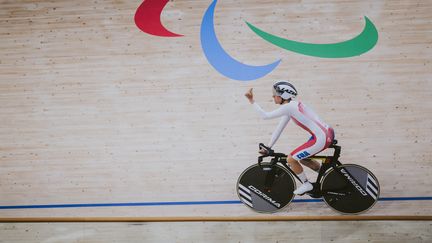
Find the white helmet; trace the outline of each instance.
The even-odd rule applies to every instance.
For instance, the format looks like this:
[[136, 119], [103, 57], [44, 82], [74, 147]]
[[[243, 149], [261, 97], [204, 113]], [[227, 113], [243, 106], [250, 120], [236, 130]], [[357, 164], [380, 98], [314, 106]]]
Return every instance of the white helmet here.
[[297, 91], [293, 85], [288, 82], [284, 81], [282, 81], [275, 83], [273, 86], [273, 93], [275, 96], [279, 96], [284, 100], [289, 100], [296, 97], [297, 95]]

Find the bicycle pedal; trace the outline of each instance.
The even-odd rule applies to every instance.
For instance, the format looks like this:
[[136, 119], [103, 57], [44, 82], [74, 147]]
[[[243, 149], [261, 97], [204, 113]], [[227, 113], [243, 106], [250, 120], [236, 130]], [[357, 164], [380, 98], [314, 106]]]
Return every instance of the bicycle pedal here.
[[308, 195], [312, 196], [311, 195], [313, 192], [313, 190], [305, 192], [302, 194], [294, 194], [298, 196]]
[[318, 183], [314, 182], [313, 184], [312, 182], [313, 187], [314, 188], [310, 191], [305, 192], [305, 194], [306, 194], [313, 198], [321, 198], [322, 196], [320, 192], [320, 189]]
[[320, 194], [318, 194], [314, 192], [307, 192], [306, 194], [313, 198], [322, 198], [322, 195]]

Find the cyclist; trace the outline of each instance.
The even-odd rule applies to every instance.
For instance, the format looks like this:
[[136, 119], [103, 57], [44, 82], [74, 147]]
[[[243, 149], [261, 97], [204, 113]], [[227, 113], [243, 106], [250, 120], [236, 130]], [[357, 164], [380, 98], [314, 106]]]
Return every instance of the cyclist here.
[[[313, 189], [313, 185], [308, 180], [299, 161], [308, 167], [318, 172], [321, 165], [317, 162], [307, 158], [320, 152], [327, 148], [332, 144], [334, 137], [334, 133], [333, 129], [321, 120], [315, 112], [300, 101], [293, 100], [298, 94], [294, 86], [288, 82], [281, 81], [273, 84], [273, 97], [275, 104], [280, 104], [279, 108], [270, 112], [265, 111], [255, 102], [252, 87], [245, 95], [246, 97], [263, 119], [269, 119], [281, 117], [280, 121], [272, 135], [267, 147], [271, 148], [276, 142], [280, 136], [283, 130], [291, 119], [299, 126], [311, 134], [310, 139], [305, 143], [294, 150], [288, 156], [287, 161], [293, 170], [303, 183], [303, 184], [293, 192], [297, 195], [301, 195]], [[258, 151], [263, 155], [269, 152], [262, 148]]]

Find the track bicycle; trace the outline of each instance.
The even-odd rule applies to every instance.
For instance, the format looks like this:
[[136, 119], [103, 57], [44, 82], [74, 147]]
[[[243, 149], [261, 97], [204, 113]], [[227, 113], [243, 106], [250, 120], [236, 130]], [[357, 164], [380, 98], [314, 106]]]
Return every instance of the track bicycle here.
[[[352, 164], [342, 164], [339, 160], [341, 151], [341, 147], [337, 145], [337, 139], [328, 147], [335, 150], [332, 156], [313, 155], [309, 159], [321, 160], [322, 164], [316, 181], [313, 185], [313, 190], [305, 193], [313, 198], [323, 198], [327, 205], [333, 209], [343, 214], [359, 214], [368, 210], [378, 201], [380, 190], [380, 186], [378, 180], [373, 173], [363, 166]], [[294, 178], [301, 182], [298, 177], [287, 164], [287, 155], [282, 153], [276, 153], [271, 149], [261, 143], [259, 148], [264, 148], [270, 153], [258, 157], [258, 163], [251, 166], [242, 172], [237, 182], [237, 186], [236, 190], [241, 202], [257, 212], [264, 213], [271, 213], [279, 211], [288, 206], [294, 197], [293, 191], [297, 188]], [[265, 157], [271, 157], [270, 162], [262, 162]]]

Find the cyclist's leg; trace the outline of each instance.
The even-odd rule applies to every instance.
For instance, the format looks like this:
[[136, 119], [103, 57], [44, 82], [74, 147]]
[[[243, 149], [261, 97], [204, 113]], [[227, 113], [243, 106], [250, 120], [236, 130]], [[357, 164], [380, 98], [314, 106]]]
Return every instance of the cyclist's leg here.
[[[293, 170], [302, 181], [303, 183], [299, 188], [294, 191], [295, 194], [300, 195], [313, 189], [312, 184], [308, 180], [299, 162], [303, 159], [306, 159], [311, 156], [323, 150], [327, 147], [327, 133], [323, 132], [312, 136], [307, 142], [296, 149], [289, 154], [291, 155], [287, 160], [293, 168]], [[301, 169], [298, 169], [297, 165], [299, 165]]]
[[292, 152], [290, 154], [287, 159], [287, 161], [290, 165], [293, 171], [299, 176], [302, 172], [303, 174], [303, 169], [300, 163], [299, 162], [302, 158], [306, 158], [309, 154], [307, 151], [308, 148], [310, 148], [316, 144], [316, 138], [315, 136], [311, 136], [309, 140], [305, 143], [296, 149]]
[[323, 150], [327, 147], [325, 135], [319, 133], [318, 138], [314, 135], [305, 143], [294, 150], [290, 153], [294, 160], [302, 162], [302, 160], [305, 160], [307, 164], [309, 156], [314, 155]]
[[[319, 172], [319, 170], [321, 167], [321, 163], [318, 162], [312, 159], [306, 157], [306, 158], [299, 160], [300, 163], [304, 165], [317, 172]], [[330, 127], [329, 126], [328, 131], [326, 134], [326, 140], [325, 145], [322, 149], [315, 153], [308, 156], [309, 157], [318, 153], [321, 152], [329, 147], [332, 143], [334, 139], [334, 130]], [[314, 137], [313, 135], [308, 142], [312, 140]]]
[[321, 164], [318, 162], [312, 159], [308, 158], [304, 159], [302, 159], [299, 161], [302, 165], [306, 166], [311, 169], [315, 171], [315, 172], [319, 172], [320, 168], [321, 168]]
[[[305, 158], [303, 159], [299, 159], [298, 161], [302, 164], [312, 169], [313, 170], [318, 171], [320, 167], [320, 164], [317, 162], [310, 159]], [[313, 146], [316, 142], [315, 136], [311, 136], [309, 140], [291, 153], [291, 155], [298, 152], [298, 151], [303, 150], [305, 148]], [[293, 164], [296, 162], [292, 161]]]
[[313, 189], [313, 185], [308, 180], [306, 176], [300, 163], [295, 159], [294, 159], [292, 155], [289, 155], [287, 158], [287, 162], [290, 164], [291, 168], [297, 176], [302, 182], [302, 185], [294, 191], [294, 194], [298, 195], [302, 195], [307, 192], [312, 190]]
[[314, 148], [317, 144], [317, 140], [315, 136], [312, 136], [307, 142], [296, 149], [292, 152], [290, 154], [287, 159], [287, 162], [290, 164], [291, 168], [298, 177], [302, 182], [303, 184], [293, 192], [296, 194], [299, 195], [305, 194], [304, 193], [313, 189], [313, 186], [308, 180], [299, 161], [304, 158], [308, 157], [310, 154], [309, 150]]
[[287, 161], [290, 166], [290, 167], [294, 172], [297, 175], [301, 174], [302, 172], [303, 174], [303, 168], [299, 162], [300, 161], [295, 160], [290, 154], [287, 158]]

